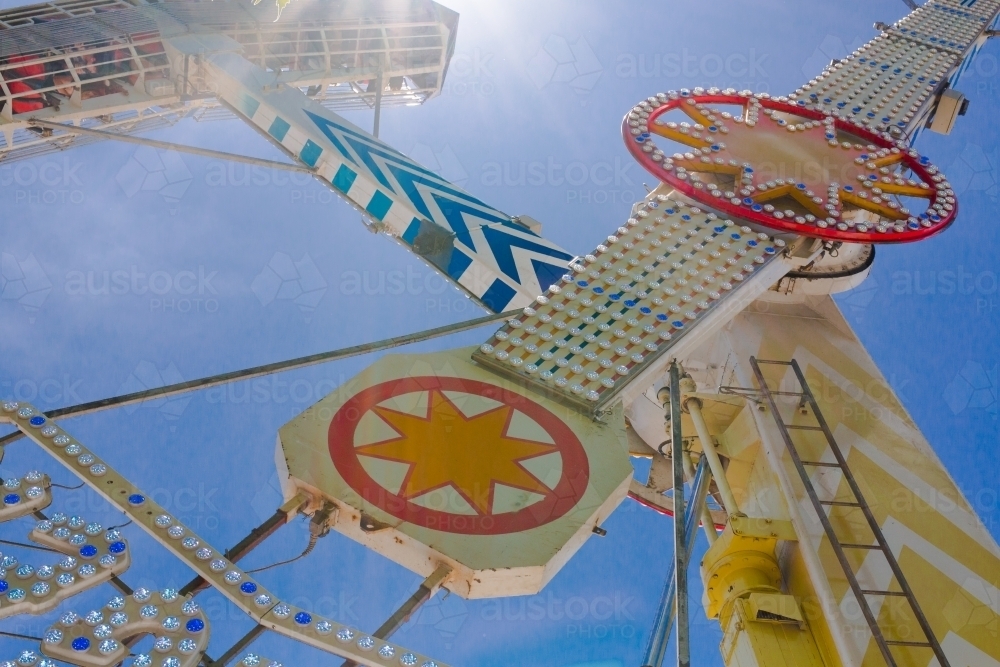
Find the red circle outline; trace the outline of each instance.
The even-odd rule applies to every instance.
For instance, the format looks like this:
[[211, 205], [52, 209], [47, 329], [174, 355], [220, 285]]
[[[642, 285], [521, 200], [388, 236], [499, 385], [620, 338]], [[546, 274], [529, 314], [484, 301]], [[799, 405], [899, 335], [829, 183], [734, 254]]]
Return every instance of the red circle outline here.
[[[900, 243], [918, 241], [941, 232], [953, 223], [958, 213], [957, 200], [949, 213], [930, 227], [891, 233], [844, 231], [834, 228], [824, 228], [777, 219], [763, 213], [755, 212], [742, 205], [734, 205], [726, 198], [715, 198], [676, 177], [671, 171], [665, 169], [642, 150], [643, 143], [637, 142], [631, 132], [627, 113], [622, 124], [623, 138], [629, 151], [641, 166], [653, 175], [698, 203], [741, 219], [769, 228], [808, 236], [855, 243]], [[937, 201], [938, 192], [933, 186], [933, 179], [926, 167], [908, 153], [909, 149], [847, 119], [835, 118], [836, 128], [856, 135], [881, 148], [900, 148], [904, 155], [902, 162], [933, 189], [928, 209]], [[653, 110], [646, 121], [647, 126], [662, 114], [675, 109], [688, 100], [706, 104], [734, 104], [745, 106], [749, 97], [738, 95], [714, 94], [692, 95], [669, 100]], [[790, 113], [812, 120], [821, 120], [830, 115], [823, 111], [767, 98], [755, 98], [764, 108]]]
[[[345, 402], [333, 417], [328, 430], [329, 451], [334, 465], [347, 484], [359, 494], [363, 500], [402, 520], [426, 528], [459, 534], [496, 535], [525, 531], [551, 522], [565, 515], [579, 502], [588, 488], [590, 470], [588, 457], [579, 438], [567, 425], [548, 409], [523, 396], [485, 382], [455, 377], [422, 376], [386, 381], [364, 389]], [[562, 456], [562, 476], [558, 484], [545, 499], [515, 512], [481, 516], [453, 514], [420, 506], [389, 492], [372, 478], [361, 464], [354, 445], [355, 430], [363, 415], [376, 405], [395, 396], [434, 389], [481, 395], [523, 412], [541, 426], [552, 438]], [[370, 489], [378, 489], [373, 498], [365, 492]]]

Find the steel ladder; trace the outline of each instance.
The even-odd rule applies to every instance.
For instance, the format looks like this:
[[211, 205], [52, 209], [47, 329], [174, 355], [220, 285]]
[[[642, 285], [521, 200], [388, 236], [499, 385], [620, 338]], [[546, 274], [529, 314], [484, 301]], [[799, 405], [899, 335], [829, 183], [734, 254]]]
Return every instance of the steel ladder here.
[[[759, 360], [751, 356], [750, 362], [762, 395], [768, 405], [808, 496], [828, 538], [882, 655], [888, 667], [898, 667], [889, 647], [896, 646], [931, 649], [942, 667], [951, 666], [931, 628], [854, 477], [814, 397], [796, 360], [787, 361]], [[901, 597], [906, 599], [926, 641], [886, 640], [868, 602], [868, 596]], [[901, 591], [862, 589], [846, 554], [847, 548], [880, 551], [884, 556]], [[839, 539], [824, 508], [837, 506], [860, 509], [875, 537], [876, 544], [844, 543]], [[840, 469], [855, 500], [822, 500], [818, 496], [807, 469], [820, 467]], [[836, 459], [836, 463], [802, 460], [791, 435], [794, 430], [821, 432]], [[802, 392], [774, 391], [769, 387], [761, 371], [762, 364], [792, 367]], [[786, 424], [778, 410], [775, 396], [793, 396], [799, 398], [800, 407], [809, 406], [817, 425]]]

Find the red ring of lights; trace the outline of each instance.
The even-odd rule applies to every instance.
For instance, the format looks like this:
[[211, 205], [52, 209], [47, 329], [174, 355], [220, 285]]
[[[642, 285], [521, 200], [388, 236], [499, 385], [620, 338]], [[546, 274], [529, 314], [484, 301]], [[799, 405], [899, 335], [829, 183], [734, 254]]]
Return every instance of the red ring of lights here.
[[[733, 217], [776, 230], [808, 236], [853, 243], [898, 243], [922, 240], [943, 231], [955, 220], [958, 210], [957, 200], [953, 205], [953, 209], [930, 226], [889, 232], [841, 230], [834, 227], [822, 228], [812, 224], [800, 224], [792, 220], [775, 218], [766, 213], [753, 211], [745, 204], [736, 205], [724, 197], [714, 197], [707, 191], [696, 188], [664, 167], [641, 148], [653, 138], [646, 129], [647, 138], [638, 142], [626, 114], [622, 126], [623, 138], [630, 153], [648, 172], [694, 201]], [[837, 129], [850, 133], [879, 148], [898, 148], [904, 153], [901, 163], [913, 171], [922, 181], [930, 186], [932, 193], [928, 206], [928, 211], [938, 200], [939, 194], [928, 165], [921, 165], [916, 157], [911, 156], [905, 143], [898, 143], [849, 120], [834, 118], [834, 124]], [[691, 99], [700, 104], [729, 104], [746, 106], [749, 96], [733, 94], [692, 94], [665, 101], [660, 100], [660, 105], [652, 110], [645, 121], [647, 128], [660, 115], [676, 109]], [[754, 96], [763, 108], [792, 114], [811, 120], [823, 120], [831, 115], [821, 110]]]
[[[488, 383], [457, 377], [424, 376], [405, 378], [379, 383], [361, 391], [344, 403], [331, 421], [328, 432], [329, 451], [334, 465], [347, 484], [365, 501], [402, 520], [422, 527], [445, 532], [470, 535], [497, 535], [526, 531], [555, 521], [571, 511], [583, 497], [589, 486], [590, 469], [588, 456], [580, 440], [570, 427], [549, 410], [526, 397]], [[483, 516], [461, 515], [423, 507], [385, 489], [369, 475], [362, 465], [355, 449], [354, 435], [361, 418], [376, 405], [396, 396], [435, 389], [481, 395], [523, 412], [543, 428], [551, 437], [562, 457], [562, 476], [554, 489], [545, 499], [514, 512]]]

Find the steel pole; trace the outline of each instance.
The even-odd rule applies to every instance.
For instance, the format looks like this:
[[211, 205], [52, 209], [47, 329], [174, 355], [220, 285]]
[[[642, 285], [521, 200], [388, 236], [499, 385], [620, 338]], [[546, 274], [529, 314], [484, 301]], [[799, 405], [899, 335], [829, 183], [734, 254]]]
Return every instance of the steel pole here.
[[28, 125], [54, 130], [60, 130], [72, 134], [92, 137], [135, 144], [170, 151], [182, 152], [203, 157], [231, 161], [289, 171], [315, 174], [314, 169], [299, 164], [285, 163], [242, 155], [142, 137], [82, 127], [35, 118], [29, 118]]
[[[670, 634], [673, 626], [675, 607], [676, 585], [674, 574], [674, 564], [671, 562], [671, 568], [665, 581], [660, 602], [643, 663], [644, 667], [661, 667], [663, 662]], [[684, 517], [687, 561], [690, 560], [695, 540], [700, 509], [705, 507], [705, 502], [711, 479], [706, 460], [703, 456], [699, 462], [693, 478], [691, 501]], [[714, 533], [714, 525], [706, 524], [706, 536], [710, 530]]]
[[[48, 411], [47, 415], [51, 418], [86, 415], [106, 409], [137, 403], [156, 398], [163, 398], [231, 383], [351, 357], [419, 342], [472, 329], [519, 314], [521, 310], [514, 310], [400, 336], [335, 350], [206, 377], [198, 379], [64, 407]], [[0, 437], [0, 449], [24, 436], [20, 430]]]
[[674, 561], [675, 599], [677, 634], [677, 667], [690, 667], [687, 570], [688, 566], [685, 532], [684, 471], [682, 454], [683, 440], [681, 412], [680, 368], [677, 362], [673, 361], [670, 367], [670, 403], [672, 438], [672, 458], [674, 478], [673, 493], [676, 517], [674, 523]]
[[[726, 477], [724, 468], [701, 411], [702, 401], [697, 398], [688, 398], [684, 404], [690, 415], [700, 442], [703, 452], [708, 459], [708, 463], [720, 492], [726, 511], [730, 516], [739, 512], [739, 508], [734, 495]], [[694, 390], [694, 382], [689, 378], [685, 378], [685, 394]]]
[[376, 81], [376, 86], [374, 106], [373, 136], [377, 139], [379, 135], [380, 123], [381, 107], [384, 87], [382, 70], [380, 68]]
[[[701, 519], [705, 532], [706, 538], [710, 546], [716, 542], [717, 535], [713, 518], [705, 500], [704, 493], [699, 501], [697, 495], [693, 496], [700, 507], [700, 513]], [[698, 489], [696, 480], [697, 472], [692, 464], [689, 452], [683, 450], [683, 461], [687, 478], [692, 481], [693, 488]], [[699, 461], [699, 467], [706, 465], [708, 464], [704, 456]], [[689, 534], [688, 539], [689, 543], [693, 544], [693, 534]], [[692, 533], [697, 531], [697, 521], [691, 529]], [[708, 490], [708, 484], [705, 488], [706, 495]]]
[[[453, 571], [449, 566], [441, 564], [425, 580], [414, 594], [403, 603], [371, 636], [385, 640], [391, 637], [420, 607], [434, 596]], [[358, 663], [348, 659], [340, 667], [358, 667]]]

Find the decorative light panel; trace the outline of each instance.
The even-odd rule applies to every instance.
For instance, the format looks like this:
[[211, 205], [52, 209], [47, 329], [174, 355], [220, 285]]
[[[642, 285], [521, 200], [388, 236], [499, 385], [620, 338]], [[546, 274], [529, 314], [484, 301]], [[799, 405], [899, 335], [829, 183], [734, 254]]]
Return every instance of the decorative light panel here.
[[64, 555], [63, 559], [57, 563], [38, 566], [19, 562], [14, 556], [0, 556], [0, 618], [23, 614], [39, 615], [53, 609], [66, 599], [103, 583], [127, 570], [131, 563], [128, 545], [117, 529], [105, 530], [99, 523], [86, 521], [81, 517], [56, 513], [51, 518], [38, 522], [29, 536], [32, 541]]
[[934, 92], [960, 58], [953, 53], [893, 37], [881, 37], [861, 47], [853, 58], [831, 65], [821, 74], [791, 94], [789, 98], [806, 102], [832, 114], [836, 113], [857, 123], [880, 132], [896, 128], [900, 136], [920, 114], [920, 110], [932, 101]]
[[45, 508], [51, 503], [51, 482], [48, 476], [37, 471], [30, 471], [22, 478], [14, 478], [5, 479], [0, 487], [2, 498], [0, 505], [0, 523], [13, 520], [28, 515]]
[[[129, 517], [134, 523], [149, 533], [175, 556], [184, 562], [253, 620], [276, 632], [370, 667], [394, 667], [407, 664], [411, 657], [423, 667], [437, 667], [437, 663], [397, 645], [387, 642], [311, 613], [296, 609], [281, 601], [187, 527], [86, 448], [31, 404], [9, 401], [0, 404], [0, 423], [11, 423]], [[184, 667], [179, 656], [170, 655], [160, 660], [164, 667]], [[94, 638], [102, 640], [115, 637], [92, 637], [84, 632], [73, 637], [85, 637], [88, 642], [86, 651], [90, 653]], [[42, 647], [47, 654], [60, 650], [53, 634], [53, 640]], [[133, 655], [130, 667], [143, 667], [153, 664]], [[38, 541], [48, 534], [46, 525], [41, 525], [32, 536]], [[100, 641], [93, 660], [101, 660]], [[83, 665], [80, 651], [72, 660]], [[173, 651], [176, 645], [171, 638], [171, 646], [162, 653]], [[85, 663], [100, 667], [105, 662]], [[75, 650], [70, 639], [69, 651]], [[63, 639], [69, 636], [64, 629]]]
[[830, 112], [836, 112], [876, 131], [891, 131], [896, 136], [908, 135], [924, 120], [937, 92], [943, 87], [989, 26], [991, 18], [1000, 6], [1000, 0], [930, 0], [844, 59], [833, 61], [823, 72], [790, 95], [790, 99], [800, 99]]
[[[944, 230], [954, 219], [958, 209], [951, 185], [929, 160], [886, 134], [879, 135], [856, 123], [802, 102], [742, 92], [694, 89], [661, 93], [636, 105], [623, 122], [623, 134], [632, 155], [653, 175], [692, 199], [731, 216], [777, 230], [853, 243], [901, 242], [918, 240]], [[900, 197], [929, 200], [924, 209], [911, 211]], [[670, 111], [682, 112], [694, 122], [667, 120]]]
[[665, 195], [657, 195], [635, 205], [632, 217], [591, 254], [572, 263], [571, 272], [519, 316], [511, 319], [473, 354], [477, 362], [554, 395], [592, 410], [608, 401], [635, 374], [666, 351], [692, 325], [738, 289], [745, 280], [778, 255], [786, 243]]
[[[110, 667], [128, 658], [129, 667], [195, 667], [200, 662], [209, 642], [208, 619], [198, 604], [188, 597], [183, 597], [174, 589], [153, 592], [140, 587], [130, 595], [113, 597], [101, 610], [93, 610], [81, 616], [74, 612], [67, 612], [44, 634], [41, 651], [47, 656], [85, 667]], [[131, 655], [124, 642], [129, 638], [149, 634], [156, 636], [151, 652]]]
[[[978, 2], [971, 7], [953, 6], [939, 1], [928, 3], [906, 16], [889, 29], [889, 34], [894, 35], [935, 48], [962, 55], [970, 43], [974, 41], [986, 26], [987, 16], [976, 14], [971, 11]], [[991, 15], [999, 3], [984, 3], [984, 5], [992, 5]]]

